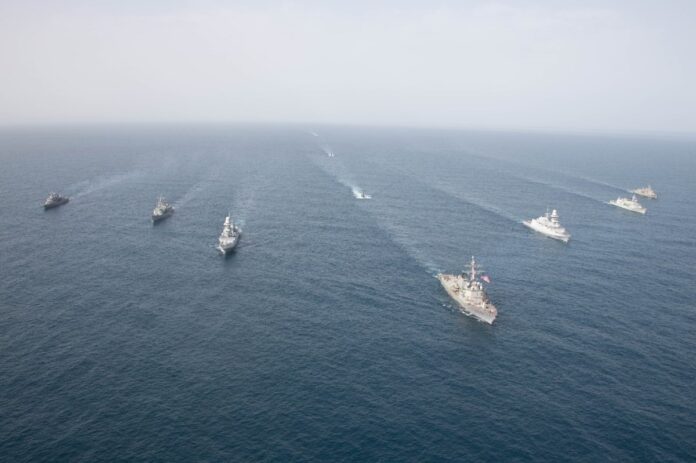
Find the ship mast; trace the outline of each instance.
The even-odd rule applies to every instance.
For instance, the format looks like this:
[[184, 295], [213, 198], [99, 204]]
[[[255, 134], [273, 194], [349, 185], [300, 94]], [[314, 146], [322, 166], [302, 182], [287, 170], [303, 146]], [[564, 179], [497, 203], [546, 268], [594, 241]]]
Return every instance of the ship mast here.
[[470, 281], [472, 281], [472, 282], [476, 280], [476, 269], [474, 256], [472, 256], [470, 267]]

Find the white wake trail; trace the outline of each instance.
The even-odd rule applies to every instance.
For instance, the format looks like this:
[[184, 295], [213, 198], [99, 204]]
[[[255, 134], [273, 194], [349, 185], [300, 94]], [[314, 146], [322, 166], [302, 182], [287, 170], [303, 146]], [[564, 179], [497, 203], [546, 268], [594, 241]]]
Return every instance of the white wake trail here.
[[81, 191], [75, 194], [75, 198], [83, 197], [99, 191], [116, 185], [128, 180], [132, 180], [142, 176], [145, 173], [142, 171], [135, 171], [106, 177], [98, 177], [93, 180], [78, 183], [75, 185], [86, 184], [86, 187]]

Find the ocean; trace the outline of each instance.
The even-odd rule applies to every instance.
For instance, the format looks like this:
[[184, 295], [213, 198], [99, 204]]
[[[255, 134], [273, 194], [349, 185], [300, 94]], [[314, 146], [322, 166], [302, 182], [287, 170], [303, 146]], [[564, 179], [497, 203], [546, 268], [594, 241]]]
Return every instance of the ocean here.
[[[460, 462], [465, 461], [682, 462], [696, 459], [696, 140], [688, 138], [339, 127], [173, 126], [1, 129], [0, 138], [0, 460], [11, 462], [64, 461]], [[487, 289], [500, 314], [492, 327], [460, 313], [433, 275], [462, 271], [473, 254], [493, 281]], [[554, 207], [573, 237], [567, 246], [530, 231], [520, 221], [541, 215]], [[643, 216], [606, 205], [606, 201], [649, 183], [659, 192], [658, 200], [640, 199], [649, 211]], [[223, 258], [214, 247], [228, 211], [244, 230], [237, 252]], [[176, 207], [174, 216], [153, 227], [149, 216], [160, 193]], [[71, 196], [70, 204], [45, 212], [40, 205], [51, 190]], [[373, 199], [357, 200], [352, 190], [367, 192]]]

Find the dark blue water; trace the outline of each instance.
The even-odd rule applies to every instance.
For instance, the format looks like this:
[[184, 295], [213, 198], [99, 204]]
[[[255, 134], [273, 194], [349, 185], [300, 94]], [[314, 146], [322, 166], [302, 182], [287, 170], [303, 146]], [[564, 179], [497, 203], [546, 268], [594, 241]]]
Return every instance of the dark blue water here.
[[[694, 461], [696, 450], [696, 146], [693, 140], [313, 127], [319, 138], [293, 127], [174, 127], [150, 128], [3, 130], [0, 136], [0, 458], [5, 461], [517, 461]], [[451, 303], [432, 274], [460, 271], [473, 253], [494, 279], [488, 290], [501, 315], [493, 327], [464, 316]], [[568, 246], [532, 233], [518, 222], [541, 215], [549, 205], [558, 209], [573, 238]], [[660, 193], [659, 201], [644, 200], [649, 214], [640, 216], [603, 204], [629, 188], [649, 183]], [[224, 259], [213, 249], [228, 209], [245, 230], [238, 252]], [[160, 192], [178, 208], [174, 217], [153, 228], [148, 217]], [[73, 196], [68, 206], [43, 212], [42, 200], [53, 189]], [[371, 201], [357, 201], [350, 192], [355, 185], [374, 195]]]

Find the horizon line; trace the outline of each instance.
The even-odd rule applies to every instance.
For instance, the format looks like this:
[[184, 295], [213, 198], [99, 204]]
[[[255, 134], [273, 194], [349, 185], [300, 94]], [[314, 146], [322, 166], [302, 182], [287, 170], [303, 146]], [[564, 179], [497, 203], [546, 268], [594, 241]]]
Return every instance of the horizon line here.
[[298, 127], [304, 130], [312, 130], [319, 127], [377, 129], [439, 130], [444, 131], [512, 133], [529, 134], [542, 134], [600, 136], [627, 136], [653, 138], [696, 138], [696, 131], [680, 131], [633, 129], [621, 130], [586, 128], [534, 127], [514, 126], [504, 127], [461, 125], [432, 125], [410, 124], [335, 122], [312, 122], [233, 120], [181, 121], [150, 120], [152, 121], [106, 121], [32, 122], [0, 123], [0, 131], [34, 129], [74, 129], [78, 128], [91, 129], [121, 127], [174, 127], [189, 126], [193, 127], [210, 126], [273, 126]]

